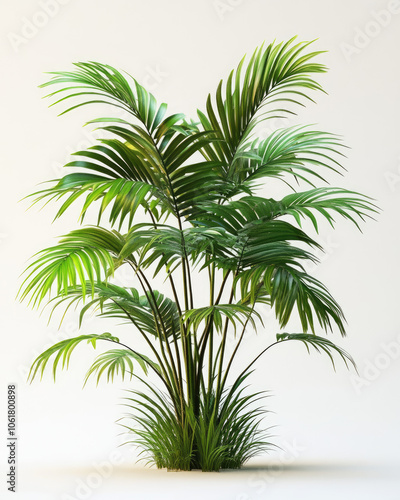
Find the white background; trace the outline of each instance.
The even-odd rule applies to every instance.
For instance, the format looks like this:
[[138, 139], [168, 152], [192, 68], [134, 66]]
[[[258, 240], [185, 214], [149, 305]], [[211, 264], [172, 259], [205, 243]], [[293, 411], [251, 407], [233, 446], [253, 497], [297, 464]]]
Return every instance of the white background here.
[[[273, 1], [249, 0], [162, 1], [108, 0], [33, 1], [1, 2], [1, 101], [2, 121], [0, 222], [1, 282], [1, 452], [2, 473], [1, 498], [12, 498], [5, 488], [5, 443], [6, 387], [9, 382], [18, 385], [19, 477], [17, 497], [30, 499], [105, 498], [185, 498], [190, 490], [191, 497], [250, 499], [268, 498], [372, 498], [399, 499], [400, 487], [394, 478], [400, 471], [400, 380], [399, 275], [400, 112], [399, 85], [400, 3], [386, 0]], [[87, 147], [93, 139], [81, 125], [91, 118], [107, 115], [107, 110], [87, 107], [57, 119], [57, 109], [49, 108], [38, 85], [47, 79], [43, 72], [70, 69], [72, 62], [92, 60], [107, 63], [130, 73], [169, 106], [169, 112], [183, 111], [194, 118], [197, 107], [203, 109], [208, 92], [214, 92], [221, 77], [225, 78], [245, 53], [251, 53], [259, 43], [286, 40], [296, 34], [300, 40], [316, 40], [315, 49], [329, 51], [320, 58], [331, 70], [319, 79], [329, 95], [316, 95], [317, 105], [310, 105], [294, 119], [267, 124], [272, 129], [296, 123], [313, 123], [322, 129], [341, 134], [348, 147], [345, 176], [333, 179], [338, 185], [373, 196], [382, 210], [376, 221], [365, 223], [362, 235], [349, 223], [339, 222], [336, 232], [322, 224], [320, 238], [327, 251], [315, 273], [324, 282], [346, 312], [348, 338], [331, 337], [353, 355], [359, 367], [359, 378], [339, 363], [335, 374], [326, 358], [315, 354], [309, 357], [302, 346], [283, 345], [260, 361], [251, 381], [255, 390], [270, 390], [268, 425], [276, 425], [274, 443], [282, 447], [257, 460], [244, 472], [213, 474], [185, 473], [173, 474], [145, 469], [143, 464], [135, 465], [135, 454], [128, 448], [116, 448], [123, 440], [114, 421], [121, 415], [121, 389], [130, 383], [82, 387], [83, 376], [95, 353], [87, 347], [77, 349], [72, 368], [53, 383], [49, 374], [31, 385], [26, 384], [26, 371], [35, 356], [52, 343], [78, 330], [73, 315], [68, 318], [57, 334], [57, 323], [47, 324], [47, 317], [15, 301], [21, 273], [31, 254], [55, 242], [54, 238], [78, 226], [74, 210], [52, 225], [55, 206], [26, 211], [29, 202], [17, 202], [32, 191], [39, 182], [58, 177], [71, 152]], [[273, 338], [274, 324], [267, 315], [266, 331], [249, 338], [242, 360]], [[83, 333], [106, 331], [95, 319], [84, 326]], [[277, 197], [277, 193], [265, 190], [264, 195]], [[103, 461], [102, 473], [96, 468]]]

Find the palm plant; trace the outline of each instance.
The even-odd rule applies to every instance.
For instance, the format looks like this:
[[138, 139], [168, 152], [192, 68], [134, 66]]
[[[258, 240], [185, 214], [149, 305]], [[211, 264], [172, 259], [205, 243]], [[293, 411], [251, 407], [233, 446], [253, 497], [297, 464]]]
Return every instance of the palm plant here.
[[[105, 134], [93, 147], [74, 153], [75, 159], [64, 166], [72, 171], [34, 195], [34, 202], [62, 200], [55, 217], [60, 217], [70, 206], [81, 201], [81, 224], [89, 210], [97, 210], [97, 224], [84, 226], [65, 235], [56, 246], [40, 251], [28, 268], [19, 295], [37, 307], [45, 301], [52, 309], [80, 306], [80, 324], [89, 310], [102, 317], [121, 319], [132, 326], [132, 336], [124, 343], [111, 333], [88, 334], [61, 341], [42, 353], [33, 363], [29, 379], [42, 374], [51, 359], [54, 377], [58, 368], [68, 367], [70, 356], [77, 345], [84, 341], [96, 347], [99, 341], [113, 343], [112, 349], [99, 355], [89, 369], [86, 377], [132, 377], [137, 365], [145, 372], [152, 371], [161, 383], [159, 388], [134, 374], [144, 389], [129, 392], [125, 403], [133, 410], [125, 426], [134, 432], [134, 441], [142, 447], [148, 460], [159, 468], [215, 470], [240, 467], [245, 461], [268, 447], [267, 437], [260, 424], [265, 412], [261, 394], [248, 394], [244, 384], [258, 358], [275, 345], [296, 340], [331, 357], [334, 352], [347, 364], [353, 360], [344, 350], [316, 332], [336, 329], [345, 336], [343, 312], [326, 287], [306, 271], [307, 262], [318, 262], [314, 251], [321, 246], [301, 228], [301, 220], [309, 220], [318, 232], [318, 215], [334, 226], [334, 213], [358, 224], [376, 210], [370, 199], [355, 192], [328, 186], [323, 172], [341, 172], [342, 142], [337, 136], [300, 125], [274, 131], [264, 139], [256, 138], [261, 122], [293, 112], [292, 108], [311, 99], [310, 93], [323, 90], [313, 77], [327, 69], [314, 59], [321, 52], [308, 52], [309, 44], [290, 41], [258, 48], [245, 66], [244, 58], [224, 83], [220, 81], [214, 99], [209, 94], [205, 112], [198, 111], [198, 121], [187, 121], [182, 113], [166, 116], [167, 104], [161, 104], [134, 79], [110, 66], [93, 62], [76, 64], [73, 72], [57, 72], [41, 87], [58, 86], [50, 95], [57, 105], [73, 98], [75, 103], [61, 114], [90, 103], [111, 104], [117, 115], [93, 120]], [[272, 308], [283, 330], [294, 313], [300, 318], [301, 333], [280, 333], [232, 379], [231, 372], [247, 334], [262, 324], [261, 309]], [[291, 189], [282, 200], [262, 197], [259, 188], [271, 178], [281, 180]], [[138, 288], [118, 286], [112, 276], [120, 266], [130, 268]], [[135, 334], [143, 337], [148, 350], [139, 353], [135, 346]], [[164, 275], [164, 290], [154, 290], [153, 277]], [[196, 284], [203, 273], [208, 278], [208, 293]], [[324, 187], [315, 187], [318, 180], [326, 183]]]

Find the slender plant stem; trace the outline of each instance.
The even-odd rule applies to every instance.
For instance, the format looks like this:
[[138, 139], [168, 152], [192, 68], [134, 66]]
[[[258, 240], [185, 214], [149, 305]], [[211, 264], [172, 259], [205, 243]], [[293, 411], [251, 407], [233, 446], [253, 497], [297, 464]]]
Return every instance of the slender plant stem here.
[[[223, 291], [226, 283], [229, 276], [230, 271], [228, 271], [223, 280], [220, 288], [219, 293], [215, 301], [212, 305], [218, 305], [222, 297]], [[209, 322], [206, 326], [199, 343], [201, 349], [204, 349], [204, 343], [208, 342], [207, 341], [207, 338], [209, 334], [209, 328], [210, 324]], [[211, 325], [212, 323], [212, 315], [211, 317]]]
[[[181, 217], [176, 198], [171, 179], [162, 154], [151, 132], [147, 126], [144, 120], [141, 120], [153, 144], [155, 152], [157, 153], [161, 168], [165, 174], [169, 187], [181, 236], [181, 240], [184, 256], [182, 260], [183, 280], [185, 303], [185, 310], [189, 308], [188, 294], [190, 295], [190, 299], [193, 309], [193, 296], [191, 284], [190, 271], [182, 225]], [[185, 331], [182, 337], [183, 350], [184, 354], [188, 393], [188, 399], [192, 391], [193, 377], [193, 359], [191, 347], [191, 338], [190, 331]]]
[[221, 385], [221, 387], [222, 391], [224, 387], [231, 367], [234, 359], [238, 351], [240, 345], [244, 337], [246, 330], [247, 325], [251, 317], [252, 312], [254, 311], [255, 304], [254, 302], [252, 309], [249, 314], [243, 326], [243, 328], [240, 337], [230, 358], [226, 369], [224, 375]]
[[[212, 334], [213, 330], [213, 315], [211, 315], [207, 322], [205, 329], [202, 336], [200, 340], [200, 344], [201, 348], [197, 365], [196, 380], [195, 393], [197, 394], [199, 390], [200, 384], [203, 374], [202, 375], [203, 367], [203, 362], [206, 350], [208, 340]], [[213, 303], [214, 287], [214, 278], [212, 284], [212, 292], [211, 301], [212, 305], [217, 305], [221, 299], [224, 288], [229, 275], [229, 270], [225, 276], [221, 285], [217, 299]], [[209, 382], [211, 378], [212, 380], [212, 376], [209, 376]], [[215, 268], [214, 273], [215, 275]]]
[[[216, 393], [216, 403], [219, 398], [221, 394], [222, 390], [220, 386], [222, 374], [224, 357], [226, 342], [229, 323], [229, 318], [226, 318], [223, 334], [220, 346], [219, 360], [219, 365], [217, 378]], [[232, 287], [230, 298], [228, 303], [231, 304], [234, 296], [234, 288]]]
[[[170, 380], [168, 374], [160, 357], [157, 351], [152, 344], [145, 333], [136, 322], [125, 308], [112, 299], [112, 300], [127, 316], [130, 320], [135, 326], [142, 335], [151, 349], [155, 356], [164, 374], [164, 378], [153, 366], [153, 369], [158, 375], [163, 382], [167, 389], [173, 403], [177, 416], [178, 414], [178, 409], [176, 405], [175, 396], [170, 384]], [[122, 343], [118, 342], [122, 346], [126, 347], [133, 352], [135, 352], [128, 346]], [[108, 339], [103, 339], [106, 340], [112, 340]]]
[[[167, 367], [170, 372], [171, 379], [174, 383], [175, 389], [178, 392], [179, 383], [175, 363], [170, 349], [167, 335], [162, 316], [159, 310], [154, 292], [146, 277], [140, 267], [136, 265], [136, 270], [132, 262], [130, 262], [147, 297], [150, 295], [152, 299], [149, 303], [154, 305], [151, 307], [156, 329], [157, 330], [161, 353]], [[163, 334], [168, 355], [170, 359], [170, 362], [168, 362], [161, 336], [162, 332]], [[162, 331], [160, 332], [157, 317], [158, 316]], [[145, 283], [148, 289], [144, 286]]]
[[[284, 340], [280, 340], [273, 343], [268, 346], [257, 355], [246, 367], [239, 375], [236, 380], [237, 380], [241, 379], [264, 353], [274, 346], [290, 340], [292, 339], [282, 339]], [[231, 395], [234, 385], [230, 391]]]
[[[179, 350], [178, 341], [176, 334], [176, 332], [173, 332], [173, 336], [175, 353], [176, 363], [177, 363], [178, 379], [179, 388], [181, 405], [181, 412], [183, 417], [184, 408], [183, 410], [184, 403], [183, 380], [182, 373], [181, 358]], [[181, 322], [182, 312], [180, 305], [179, 299], [173, 277], [172, 273], [168, 272], [168, 277], [171, 287], [174, 298], [177, 308], [179, 317], [179, 321]], [[158, 227], [157, 223], [150, 209], [149, 211], [150, 215], [154, 228]]]
[[[208, 387], [209, 391], [211, 390], [213, 381], [212, 365], [213, 349], [213, 325], [211, 325], [211, 330], [209, 336], [209, 348], [208, 371]], [[209, 267], [208, 268], [210, 286], [210, 306], [214, 305], [215, 278], [215, 264], [213, 263], [211, 271]]]

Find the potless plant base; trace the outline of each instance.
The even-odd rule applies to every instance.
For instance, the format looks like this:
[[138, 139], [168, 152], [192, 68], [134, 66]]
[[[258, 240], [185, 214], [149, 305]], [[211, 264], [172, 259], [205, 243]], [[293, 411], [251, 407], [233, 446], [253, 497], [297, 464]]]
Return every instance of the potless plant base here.
[[[327, 69], [315, 60], [321, 52], [309, 52], [309, 42], [297, 43], [293, 40], [258, 48], [246, 63], [244, 58], [223, 84], [221, 80], [214, 97], [209, 96], [204, 111], [198, 111], [197, 120], [187, 120], [183, 114], [166, 115], [167, 104], [160, 104], [136, 80], [107, 65], [93, 62], [77, 63], [71, 72], [55, 72], [43, 87], [55, 87], [53, 105], [74, 101], [62, 114], [89, 103], [108, 104], [113, 116], [91, 120], [104, 134], [93, 147], [74, 153], [74, 160], [65, 165], [68, 173], [32, 196], [35, 202], [59, 201], [57, 219], [73, 204], [82, 206], [80, 225], [88, 213], [97, 214], [97, 225], [86, 225], [65, 235], [56, 246], [40, 251], [28, 268], [18, 296], [36, 307], [46, 302], [52, 313], [60, 308], [80, 307], [79, 324], [88, 312], [127, 323], [133, 328], [123, 331], [123, 342], [112, 332], [86, 334], [59, 342], [35, 358], [28, 378], [33, 380], [51, 364], [54, 376], [59, 368], [68, 368], [71, 354], [79, 344], [111, 346], [94, 360], [85, 378], [131, 378], [134, 387], [125, 400], [129, 413], [123, 424], [148, 462], [168, 469], [215, 471], [225, 468], [240, 468], [248, 459], [269, 449], [268, 436], [261, 423], [265, 415], [263, 393], [251, 394], [245, 384], [258, 359], [274, 346], [293, 340], [327, 354], [332, 362], [334, 353], [347, 364], [354, 361], [346, 352], [322, 335], [335, 329], [345, 336], [343, 312], [326, 287], [307, 272], [322, 247], [300, 226], [305, 220], [315, 233], [322, 218], [334, 227], [334, 214], [358, 224], [378, 210], [369, 197], [342, 188], [326, 186], [325, 172], [342, 173], [343, 146], [338, 136], [306, 126], [294, 126], [273, 131], [265, 138], [258, 137], [262, 126], [273, 118], [286, 116], [322, 87], [313, 78]], [[239, 367], [237, 354], [261, 323], [264, 310], [273, 310], [282, 330], [294, 315], [302, 326], [299, 333], [263, 331], [265, 346], [258, 355]], [[114, 272], [123, 265], [137, 286], [127, 287], [115, 284]], [[276, 180], [283, 181], [289, 193], [279, 201], [271, 197]], [[154, 276], [165, 279], [162, 291], [154, 289]], [[151, 383], [142, 376], [151, 371], [160, 383]], [[144, 339], [146, 351], [136, 350], [138, 336]], [[199, 275], [204, 275], [206, 287], [197, 286]]]

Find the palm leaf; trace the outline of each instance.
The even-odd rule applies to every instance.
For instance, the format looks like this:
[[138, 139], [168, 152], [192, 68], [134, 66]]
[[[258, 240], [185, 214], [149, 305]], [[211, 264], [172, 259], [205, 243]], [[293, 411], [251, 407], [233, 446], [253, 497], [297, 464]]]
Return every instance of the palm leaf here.
[[[280, 101], [292, 102], [299, 104], [302, 98], [311, 99], [306, 93], [310, 90], [322, 90], [321, 86], [311, 78], [309, 74], [326, 72], [326, 68], [322, 65], [310, 61], [321, 52], [302, 53], [310, 42], [300, 43], [293, 45], [293, 38], [286, 43], [276, 45], [270, 44], [265, 50], [262, 46], [254, 52], [243, 74], [244, 57], [235, 72], [231, 72], [227, 81], [224, 95], [222, 81], [218, 87], [214, 106], [210, 95], [207, 101], [207, 115], [199, 111], [199, 119], [204, 130], [214, 130], [221, 141], [205, 148], [204, 153], [210, 159], [224, 162], [228, 171], [233, 162], [236, 153], [247, 139], [261, 119], [256, 117], [260, 109], [268, 103], [273, 104]], [[271, 112], [276, 113], [276, 109]]]
[[[173, 210], [176, 216], [185, 215], [200, 200], [210, 199], [211, 191], [216, 198], [217, 184], [221, 184], [220, 173], [215, 171], [212, 164], [187, 166], [183, 167], [184, 163], [198, 151], [217, 139], [213, 131], [197, 131], [184, 126], [184, 133], [177, 125], [184, 115], [176, 114], [161, 121], [167, 107], [163, 104], [157, 109], [155, 98], [133, 79], [133, 88], [119, 71], [107, 65], [92, 63], [76, 63], [78, 70], [74, 72], [56, 72], [50, 81], [42, 86], [71, 84], [49, 95], [67, 94], [52, 104], [57, 104], [66, 99], [94, 95], [102, 99], [89, 102], [113, 102], [132, 114], [140, 121], [142, 126], [132, 124], [123, 119], [102, 118], [94, 121], [99, 122], [115, 122], [99, 128], [118, 137], [120, 139], [102, 139], [103, 146], [95, 146], [86, 151], [75, 153], [88, 159], [70, 162], [66, 166], [88, 169], [102, 175], [145, 183], [155, 188], [152, 194], [158, 196], [166, 210]], [[39, 193], [41, 197], [58, 195], [57, 187], [46, 193]], [[66, 110], [66, 112], [88, 103], [86, 101]], [[203, 185], [201, 195], [199, 191], [199, 181]], [[215, 167], [220, 167], [220, 162], [215, 162]], [[75, 200], [73, 193], [70, 201]], [[80, 92], [72, 92], [77, 88]]]
[[30, 296], [29, 302], [39, 306], [55, 284], [56, 296], [67, 295], [69, 287], [75, 288], [80, 284], [83, 298], [86, 296], [86, 286], [89, 286], [90, 292], [93, 297], [96, 283], [100, 283], [114, 272], [116, 266], [114, 260], [118, 255], [124, 244], [124, 240], [119, 233], [94, 226], [76, 230], [63, 237], [58, 245], [43, 250], [38, 253], [36, 260], [26, 268], [25, 273], [28, 273], [20, 288], [19, 295], [21, 300]]
[[358, 218], [363, 221], [367, 218], [371, 218], [371, 213], [378, 213], [377, 207], [372, 203], [370, 198], [355, 192], [339, 188], [326, 188], [318, 188], [303, 192], [295, 193], [288, 195], [278, 202], [277, 215], [290, 215], [294, 217], [300, 226], [301, 224], [301, 218], [307, 218], [311, 220], [317, 233], [318, 231], [318, 225], [317, 220], [313, 213], [316, 212], [323, 216], [333, 228], [335, 220], [330, 212], [334, 212], [342, 217], [351, 221], [360, 229]]
[[211, 318], [215, 326], [217, 331], [221, 332], [223, 328], [223, 317], [226, 317], [232, 324], [236, 330], [237, 321], [243, 325], [250, 321], [251, 325], [255, 328], [255, 325], [253, 316], [255, 316], [262, 322], [261, 316], [252, 308], [242, 304], [217, 304], [219, 305], [210, 306], [188, 310], [184, 314], [184, 318], [188, 323], [188, 327], [193, 327], [196, 332], [201, 324]]
[[[137, 289], [124, 287], [108, 282], [94, 283], [94, 293], [93, 295], [89, 283], [84, 286], [69, 287], [64, 295], [55, 297], [47, 303], [51, 308], [50, 319], [58, 307], [64, 306], [65, 310], [64, 315], [73, 306], [78, 307], [80, 303], [85, 302], [79, 314], [79, 325], [80, 327], [86, 314], [91, 310], [95, 310], [98, 316], [103, 317], [120, 319], [132, 323], [143, 332], [164, 340], [165, 334], [168, 339], [179, 338], [180, 334], [180, 318], [176, 303], [171, 299], [156, 290], [152, 290], [152, 294], [141, 295]], [[87, 297], [92, 300], [87, 301]]]
[[285, 177], [293, 177], [296, 181], [300, 179], [313, 186], [311, 179], [317, 179], [324, 182], [323, 171], [327, 169], [341, 174], [342, 167], [336, 158], [343, 155], [340, 150], [344, 146], [337, 136], [329, 133], [311, 130], [307, 127], [298, 126], [274, 131], [264, 140], [244, 144], [235, 155], [235, 160], [230, 169], [230, 177], [236, 185], [250, 189], [255, 186], [258, 180], [267, 177], [281, 179], [287, 182]]
[[103, 375], [107, 375], [107, 382], [114, 382], [114, 377], [120, 374], [123, 381], [127, 373], [132, 379], [134, 368], [134, 361], [139, 362], [138, 363], [146, 375], [148, 372], [148, 365], [156, 366], [150, 359], [145, 356], [126, 349], [114, 349], [99, 355], [89, 369], [85, 377], [85, 385], [91, 375], [97, 375], [96, 379], [97, 385]]
[[213, 254], [214, 256], [225, 257], [232, 254], [227, 246], [227, 241], [234, 245], [234, 238], [221, 228], [195, 227], [180, 229], [170, 225], [162, 224], [153, 225], [142, 223], [132, 227], [126, 236], [126, 242], [119, 255], [123, 259], [133, 254], [137, 254], [137, 261], [140, 268], [145, 269], [157, 262], [154, 274], [155, 275], [165, 266], [168, 273], [182, 264], [182, 258], [189, 257], [194, 265], [200, 262], [205, 263], [207, 255]]
[[101, 317], [118, 318], [131, 321], [143, 331], [163, 340], [165, 336], [169, 339], [177, 339], [180, 335], [180, 326], [181, 324], [176, 303], [171, 299], [153, 289], [152, 294], [142, 295], [134, 288], [124, 289], [115, 285], [107, 286], [103, 287], [99, 293], [99, 297], [101, 301], [102, 310]]
[[95, 349], [96, 345], [96, 340], [104, 340], [116, 343], [119, 343], [119, 339], [107, 332], [102, 334], [88, 334], [64, 340], [57, 343], [39, 355], [32, 364], [28, 377], [32, 382], [38, 373], [39, 371], [42, 378], [45, 369], [51, 357], [55, 354], [52, 370], [54, 379], [55, 379], [57, 370], [60, 366], [61, 361], [61, 369], [68, 369], [71, 355], [74, 350], [81, 342], [85, 341], [92, 344]]
[[275, 310], [276, 315], [282, 327], [286, 326], [292, 314], [295, 304], [298, 312], [304, 333], [310, 328], [313, 333], [315, 329], [314, 316], [315, 316], [320, 326], [327, 330], [332, 330], [332, 322], [338, 327], [342, 335], [345, 335], [344, 318], [343, 311], [331, 295], [326, 287], [315, 278], [299, 270], [289, 266], [272, 268], [264, 275], [264, 283], [266, 288], [270, 291], [271, 303]]
[[154, 96], [146, 91], [136, 80], [132, 79], [133, 86], [128, 81], [118, 70], [108, 65], [95, 62], [82, 63], [75, 63], [76, 70], [67, 72], [51, 72], [52, 78], [40, 87], [47, 87], [51, 85], [62, 85], [59, 89], [51, 93], [47, 97], [57, 97], [52, 106], [68, 99], [90, 96], [90, 100], [79, 103], [65, 110], [61, 115], [81, 106], [92, 103], [103, 103], [110, 104], [132, 114], [141, 121], [151, 130], [155, 130], [161, 123], [166, 111], [166, 103], [158, 107]]
[[308, 352], [310, 353], [309, 346], [313, 347], [317, 352], [325, 352], [329, 357], [331, 361], [334, 368], [335, 368], [335, 363], [333, 358], [331, 352], [336, 352], [340, 357], [348, 368], [348, 362], [357, 370], [356, 364], [351, 356], [344, 350], [326, 338], [315, 335], [308, 334], [304, 333], [296, 334], [285, 333], [281, 333], [276, 335], [278, 344], [283, 341], [294, 340], [302, 342], [306, 347]]

